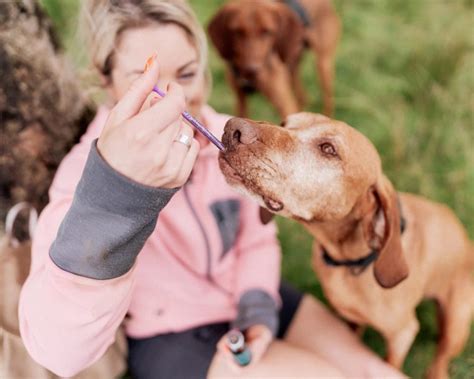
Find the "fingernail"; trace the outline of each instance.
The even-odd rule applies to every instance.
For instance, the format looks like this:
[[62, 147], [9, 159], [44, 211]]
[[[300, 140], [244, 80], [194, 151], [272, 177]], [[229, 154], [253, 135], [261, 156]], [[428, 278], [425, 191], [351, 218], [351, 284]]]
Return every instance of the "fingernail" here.
[[144, 68], [144, 73], [148, 71], [156, 59], [157, 57], [157, 53], [153, 53], [146, 61]]

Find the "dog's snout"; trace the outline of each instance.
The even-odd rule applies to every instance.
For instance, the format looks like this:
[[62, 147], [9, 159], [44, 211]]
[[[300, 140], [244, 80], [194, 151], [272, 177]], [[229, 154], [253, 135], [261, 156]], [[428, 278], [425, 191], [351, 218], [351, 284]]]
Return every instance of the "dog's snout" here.
[[250, 121], [240, 118], [233, 118], [226, 124], [224, 137], [223, 142], [229, 147], [234, 147], [240, 144], [248, 145], [254, 143], [257, 139], [257, 131]]
[[240, 131], [240, 129], [239, 131], [238, 129], [234, 131], [232, 135], [232, 139], [236, 141], [235, 142], [236, 144], [241, 142], [241, 135], [242, 135]]

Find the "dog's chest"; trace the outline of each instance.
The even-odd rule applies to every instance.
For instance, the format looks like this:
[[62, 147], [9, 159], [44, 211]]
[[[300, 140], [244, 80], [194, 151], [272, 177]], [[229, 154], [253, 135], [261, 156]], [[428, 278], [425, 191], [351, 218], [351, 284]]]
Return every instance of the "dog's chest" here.
[[234, 75], [236, 83], [240, 90], [246, 94], [252, 94], [257, 91], [257, 82], [256, 77], [251, 75], [247, 75], [242, 72], [236, 67], [235, 66], [231, 68]]
[[369, 321], [368, 309], [373, 308], [372, 304], [374, 300], [366, 290], [369, 281], [374, 281], [370, 266], [362, 273], [355, 275], [348, 269], [344, 267], [332, 267], [327, 265], [322, 258], [320, 254], [314, 253], [313, 258], [313, 266], [322, 285], [325, 295], [331, 304], [341, 316], [357, 324], [367, 324]]

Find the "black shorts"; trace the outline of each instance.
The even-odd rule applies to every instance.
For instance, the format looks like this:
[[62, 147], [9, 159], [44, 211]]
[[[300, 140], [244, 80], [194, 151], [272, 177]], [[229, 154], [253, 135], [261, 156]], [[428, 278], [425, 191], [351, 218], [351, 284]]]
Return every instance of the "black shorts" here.
[[[128, 338], [129, 355], [128, 360], [129, 373], [133, 379], [195, 379], [206, 378], [209, 367], [216, 352], [216, 345], [223, 335], [229, 331], [229, 322], [201, 326], [181, 332], [164, 334], [153, 337], [142, 339]], [[302, 293], [283, 282], [280, 287], [280, 295], [283, 303], [279, 313], [280, 323], [277, 338], [281, 339], [285, 336], [302, 298]]]

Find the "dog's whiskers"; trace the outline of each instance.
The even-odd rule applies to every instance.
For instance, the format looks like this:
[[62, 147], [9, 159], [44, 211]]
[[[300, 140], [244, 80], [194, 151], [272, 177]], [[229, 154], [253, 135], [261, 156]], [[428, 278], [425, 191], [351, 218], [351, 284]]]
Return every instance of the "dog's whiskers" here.
[[256, 154], [254, 151], [250, 150], [249, 150], [251, 154], [255, 157], [256, 160], [264, 165], [267, 170], [266, 171], [271, 175], [269, 176], [273, 177], [277, 176], [278, 172], [277, 171], [274, 167], [273, 168], [269, 162], [271, 162], [271, 160], [267, 158]]

